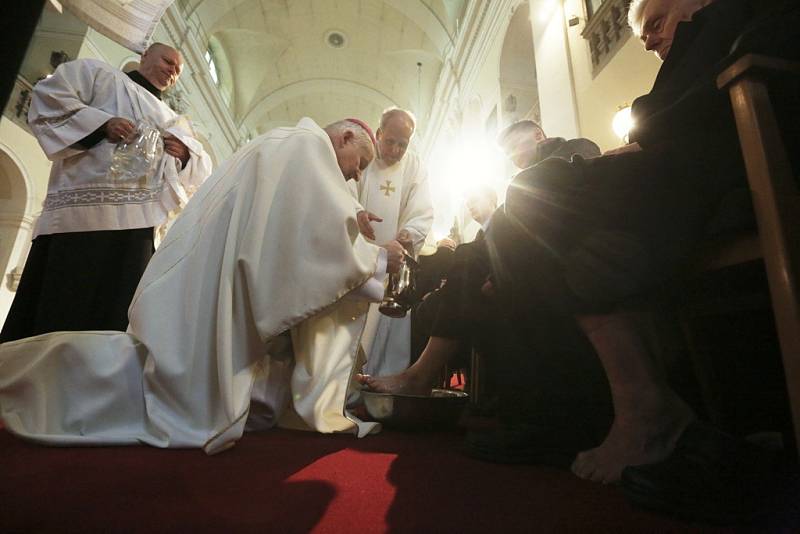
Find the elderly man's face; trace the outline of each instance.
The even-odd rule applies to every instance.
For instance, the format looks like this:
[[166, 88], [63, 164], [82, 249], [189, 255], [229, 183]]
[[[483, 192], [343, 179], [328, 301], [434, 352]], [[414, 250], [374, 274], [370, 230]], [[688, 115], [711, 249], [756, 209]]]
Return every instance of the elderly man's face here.
[[400, 115], [389, 118], [385, 125], [377, 130], [376, 135], [379, 155], [384, 164], [388, 166], [394, 165], [402, 159], [406, 152], [411, 138], [413, 134], [413, 130], [410, 122]]
[[149, 80], [154, 86], [163, 91], [173, 86], [177, 81], [183, 66], [183, 60], [181, 54], [176, 50], [167, 46], [154, 46], [147, 50], [142, 56], [139, 70], [143, 76]]
[[333, 142], [338, 164], [346, 180], [352, 179], [359, 182], [362, 173], [373, 159], [374, 154], [370, 147], [366, 147], [359, 143], [356, 137], [350, 131], [346, 131]]
[[670, 51], [678, 22], [691, 20], [693, 14], [700, 7], [700, 3], [686, 2], [675, 0], [650, 0], [642, 12], [642, 29], [641, 38], [647, 51], [653, 51], [664, 62]]

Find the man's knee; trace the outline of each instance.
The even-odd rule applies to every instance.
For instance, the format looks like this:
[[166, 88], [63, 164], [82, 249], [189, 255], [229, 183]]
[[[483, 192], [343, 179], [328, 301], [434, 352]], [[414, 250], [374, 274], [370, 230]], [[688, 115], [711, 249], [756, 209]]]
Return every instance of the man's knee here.
[[559, 235], [568, 229], [577, 218], [588, 212], [588, 206], [581, 206], [586, 200], [582, 191], [583, 178], [582, 165], [579, 161], [574, 163], [552, 157], [518, 174], [508, 188], [505, 205], [505, 212], [508, 219], [527, 234], [546, 241], [554, 235]]
[[543, 195], [560, 193], [564, 190], [572, 189], [580, 183], [582, 174], [580, 170], [580, 163], [574, 163], [558, 158], [550, 158], [522, 171], [515, 176], [507, 191], [506, 205], [510, 200], [515, 207], [517, 202], [542, 200]]

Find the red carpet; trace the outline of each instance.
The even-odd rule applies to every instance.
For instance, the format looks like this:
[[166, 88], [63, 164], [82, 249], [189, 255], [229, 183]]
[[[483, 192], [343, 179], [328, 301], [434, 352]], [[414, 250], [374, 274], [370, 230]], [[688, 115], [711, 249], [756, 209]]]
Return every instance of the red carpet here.
[[709, 532], [713, 529], [690, 525], [630, 508], [618, 489], [581, 481], [567, 472], [533, 466], [509, 466], [479, 462], [459, 454], [460, 436], [449, 434], [407, 434], [387, 432], [359, 440], [349, 435], [326, 435], [278, 430], [245, 436], [233, 449], [211, 458], [196, 450], [163, 450], [146, 447], [102, 448], [50, 448], [26, 443], [0, 430], [0, 532], [316, 532], [392, 532], [407, 533], [444, 532]]

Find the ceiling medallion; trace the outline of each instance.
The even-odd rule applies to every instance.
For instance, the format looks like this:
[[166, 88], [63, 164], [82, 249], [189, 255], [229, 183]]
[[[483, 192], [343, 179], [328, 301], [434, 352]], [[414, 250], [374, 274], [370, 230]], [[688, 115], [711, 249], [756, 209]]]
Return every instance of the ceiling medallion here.
[[332, 48], [337, 48], [335, 49], [344, 48], [347, 44], [347, 39], [344, 33], [338, 30], [329, 30], [325, 35], [325, 40], [326, 44]]

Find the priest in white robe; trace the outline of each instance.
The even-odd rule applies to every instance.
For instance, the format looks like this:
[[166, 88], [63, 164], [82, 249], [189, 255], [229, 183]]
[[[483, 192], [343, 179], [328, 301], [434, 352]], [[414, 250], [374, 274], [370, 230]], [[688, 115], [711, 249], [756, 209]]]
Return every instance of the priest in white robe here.
[[142, 277], [129, 311], [130, 325], [127, 333], [106, 331], [49, 333], [0, 345], [0, 415], [8, 431], [34, 441], [62, 445], [126, 444], [145, 443], [160, 447], [202, 447], [209, 454], [231, 447], [246, 429], [265, 429], [280, 422], [324, 432], [352, 432], [362, 437], [378, 425], [360, 421], [345, 410], [345, 400], [365, 320], [363, 299], [378, 300], [382, 297], [382, 277], [402, 263], [402, 246], [395, 241], [380, 247], [367, 242], [358, 229], [356, 203], [344, 180], [358, 177], [375, 155], [370, 131], [362, 122], [352, 118], [321, 128], [308, 118], [292, 127], [273, 129], [245, 146], [210, 177], [175, 221]]
[[[186, 203], [191, 192], [199, 186], [211, 172], [210, 158], [196, 138], [190, 122], [161, 101], [162, 92], [176, 84], [182, 68], [182, 57], [176, 49], [156, 42], [142, 55], [139, 69], [126, 74], [98, 60], [81, 59], [61, 64], [53, 75], [35, 84], [28, 118], [31, 129], [52, 165], [45, 202], [34, 228], [32, 245], [14, 301], [0, 337], [0, 343], [58, 330], [124, 330], [128, 324], [127, 310], [140, 278], [154, 250], [154, 228], [165, 222], [170, 211]], [[109, 173], [117, 143], [129, 137], [144, 122], [160, 131], [151, 167], [123, 178]]]
[[[378, 156], [367, 169], [363, 180], [357, 184], [357, 196], [365, 211], [359, 212], [359, 222], [365, 235], [377, 243], [382, 243], [396, 238], [416, 255], [422, 247], [433, 223], [433, 209], [430, 196], [427, 172], [417, 154], [407, 151], [416, 126], [414, 116], [409, 112], [395, 107], [383, 113], [377, 135]], [[410, 365], [411, 330], [410, 312], [403, 318], [390, 318], [379, 313], [378, 305], [372, 304], [362, 342], [367, 359], [364, 369], [364, 373], [380, 376], [399, 373]]]

